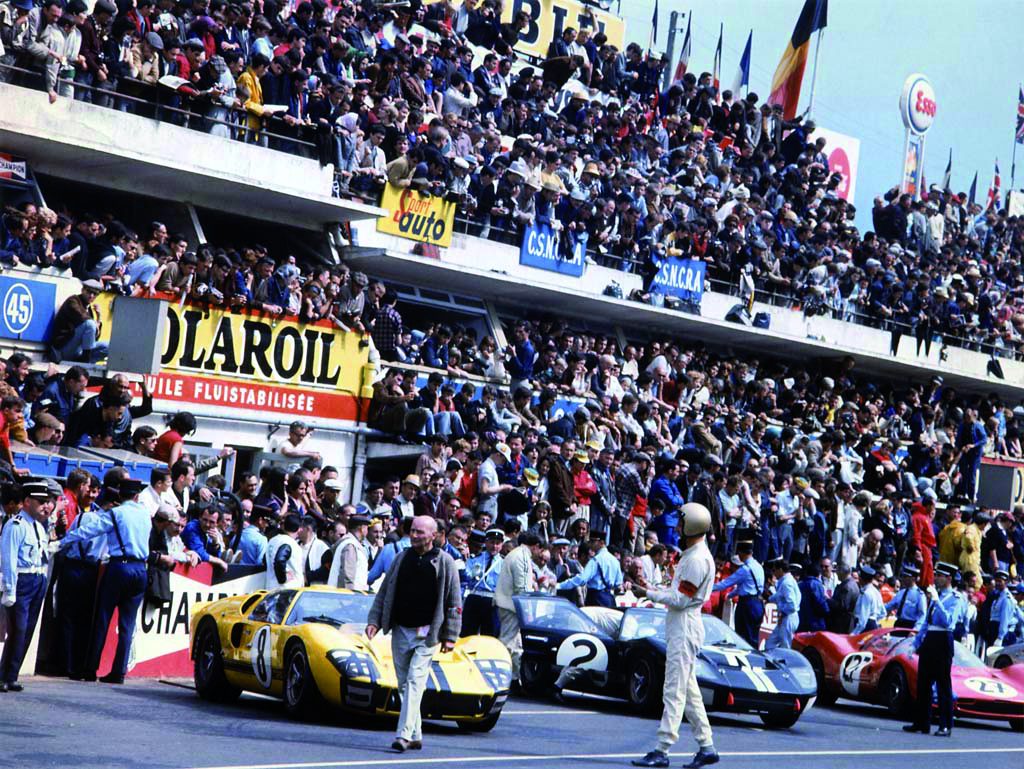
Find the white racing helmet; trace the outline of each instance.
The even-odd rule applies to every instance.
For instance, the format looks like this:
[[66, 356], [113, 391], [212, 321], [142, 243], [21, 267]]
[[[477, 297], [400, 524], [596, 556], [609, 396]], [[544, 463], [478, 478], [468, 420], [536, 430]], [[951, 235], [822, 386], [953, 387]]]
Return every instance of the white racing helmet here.
[[711, 529], [711, 515], [709, 510], [702, 504], [691, 502], [682, 506], [681, 511], [683, 518], [683, 532], [684, 536], [689, 537], [706, 534]]

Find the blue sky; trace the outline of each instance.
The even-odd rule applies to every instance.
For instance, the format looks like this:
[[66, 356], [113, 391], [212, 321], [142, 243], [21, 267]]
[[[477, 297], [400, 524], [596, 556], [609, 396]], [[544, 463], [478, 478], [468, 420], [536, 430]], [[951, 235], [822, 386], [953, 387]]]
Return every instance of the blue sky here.
[[[940, 183], [951, 146], [953, 151], [952, 189], [967, 191], [975, 171], [979, 171], [978, 196], [982, 201], [992, 179], [994, 161], [998, 156], [1004, 193], [1009, 188], [1018, 85], [1024, 74], [1018, 51], [1024, 2], [1003, 0], [896, 0], [832, 0], [820, 55], [813, 116], [819, 125], [861, 139], [856, 196], [860, 229], [870, 228], [871, 199], [898, 183], [904, 132], [897, 105], [905, 76], [917, 71], [928, 75], [936, 91], [937, 115], [928, 134], [924, 166], [928, 183]], [[659, 50], [667, 48], [670, 11], [694, 12], [690, 69], [710, 71], [720, 23], [724, 24], [722, 83], [732, 83], [748, 33], [753, 28], [751, 89], [766, 100], [773, 73], [802, 7], [804, 0], [732, 0], [716, 3], [659, 0]], [[654, 0], [622, 0], [627, 39], [648, 44]], [[812, 46], [804, 79], [800, 110], [805, 108], [811, 78]], [[1020, 149], [1016, 189], [1024, 188], [1024, 146]], [[677, 51], [682, 39], [682, 30], [677, 36]]]

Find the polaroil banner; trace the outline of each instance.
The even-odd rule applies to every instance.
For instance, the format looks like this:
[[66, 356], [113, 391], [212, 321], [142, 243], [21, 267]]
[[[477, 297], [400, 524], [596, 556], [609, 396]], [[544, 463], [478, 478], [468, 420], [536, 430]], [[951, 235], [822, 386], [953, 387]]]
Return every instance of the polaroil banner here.
[[[161, 374], [146, 379], [154, 398], [246, 410], [343, 420], [356, 420], [364, 367], [368, 362], [368, 347], [360, 347], [360, 334], [343, 331], [324, 321], [309, 325], [260, 313], [234, 312], [169, 301], [166, 336], [162, 343]], [[106, 336], [117, 316], [111, 312], [112, 295], [106, 294], [97, 299]]]

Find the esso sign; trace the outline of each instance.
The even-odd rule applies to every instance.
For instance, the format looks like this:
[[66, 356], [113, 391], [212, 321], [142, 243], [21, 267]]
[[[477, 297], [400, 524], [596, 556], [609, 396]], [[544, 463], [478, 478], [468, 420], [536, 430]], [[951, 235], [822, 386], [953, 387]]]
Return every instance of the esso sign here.
[[936, 113], [936, 100], [934, 90], [928, 78], [921, 74], [913, 74], [906, 79], [900, 99], [901, 116], [905, 126], [916, 135], [923, 135], [928, 131], [934, 120]]

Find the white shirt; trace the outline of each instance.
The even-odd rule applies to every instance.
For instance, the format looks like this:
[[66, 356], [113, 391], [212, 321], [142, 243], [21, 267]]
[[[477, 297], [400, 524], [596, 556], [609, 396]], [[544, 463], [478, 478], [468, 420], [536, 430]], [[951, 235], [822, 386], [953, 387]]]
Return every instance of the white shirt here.
[[[268, 544], [265, 564], [266, 568], [266, 574], [265, 589], [272, 590], [280, 587], [299, 588], [305, 586], [304, 565], [305, 553], [299, 542], [292, 537], [285, 533], [280, 533], [271, 539]], [[285, 545], [289, 546], [291, 551], [286, 570], [286, 579], [283, 584], [278, 581], [274, 568], [274, 561], [278, 550]]]
[[660, 586], [662, 578], [660, 568], [653, 560], [650, 555], [646, 554], [641, 557], [642, 572], [647, 585], [651, 587]]

